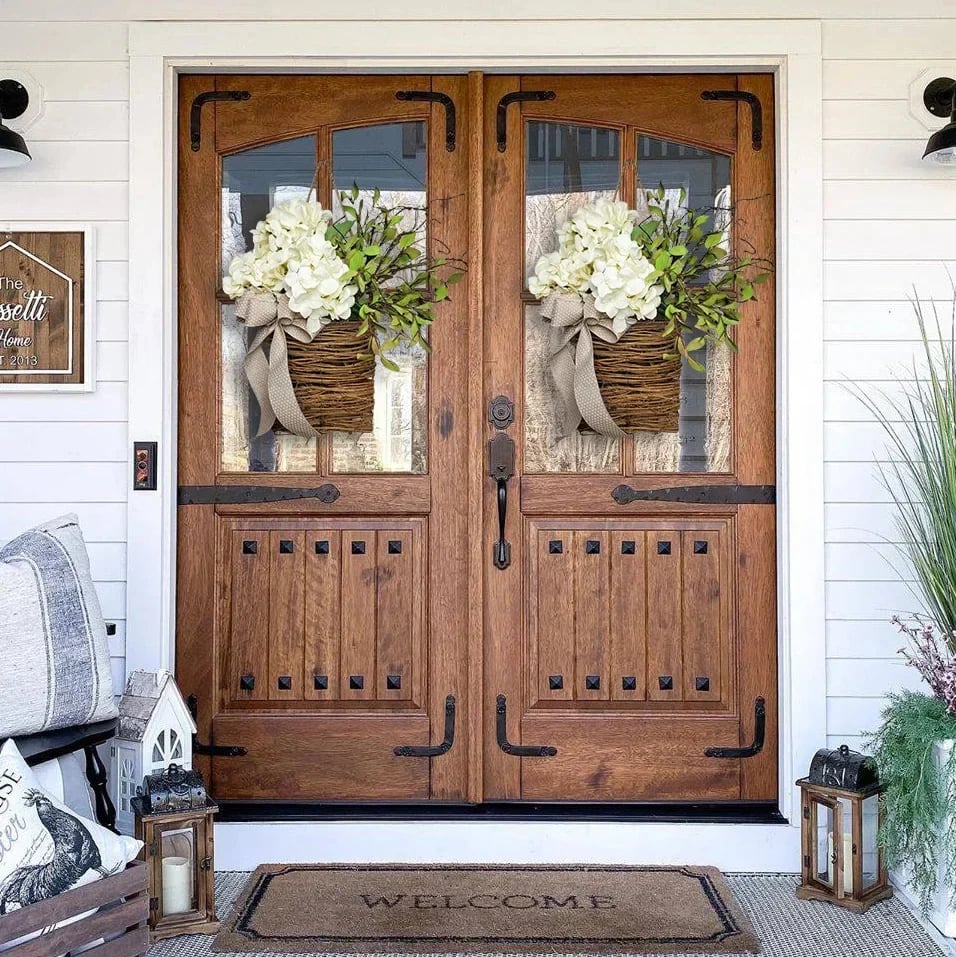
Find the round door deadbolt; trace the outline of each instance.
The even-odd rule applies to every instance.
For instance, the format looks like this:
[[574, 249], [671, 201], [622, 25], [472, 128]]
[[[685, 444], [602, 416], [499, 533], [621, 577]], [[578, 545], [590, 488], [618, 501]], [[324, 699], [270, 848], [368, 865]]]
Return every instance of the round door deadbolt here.
[[491, 422], [496, 429], [503, 429], [509, 426], [514, 420], [514, 406], [510, 399], [500, 394], [491, 401], [489, 409], [489, 417]]

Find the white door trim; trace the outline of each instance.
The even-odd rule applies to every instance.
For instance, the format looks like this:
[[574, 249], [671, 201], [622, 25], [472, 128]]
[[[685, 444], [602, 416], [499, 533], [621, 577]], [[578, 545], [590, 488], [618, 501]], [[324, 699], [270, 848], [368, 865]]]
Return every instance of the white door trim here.
[[[176, 75], [181, 72], [373, 72], [495, 70], [524, 71], [774, 71], [777, 78], [778, 257], [776, 275], [778, 302], [778, 545], [780, 805], [792, 826], [750, 826], [750, 840], [729, 839], [729, 825], [644, 825], [639, 858], [650, 860], [691, 835], [706, 836], [714, 862], [735, 869], [795, 869], [796, 794], [792, 782], [826, 738], [823, 449], [822, 110], [821, 26], [814, 20], [736, 21], [716, 20], [591, 21], [480, 21], [256, 22], [133, 23], [130, 27], [130, 313], [129, 439], [160, 442], [159, 490], [128, 495], [128, 557], [127, 668], [173, 667], [175, 613], [176, 403]], [[271, 841], [292, 832], [287, 859], [375, 858], [374, 835], [385, 824], [228, 825], [222, 835], [243, 834], [242, 840], [219, 845], [230, 867], [254, 863], [259, 832]], [[474, 826], [484, 835], [473, 847], [475, 859], [545, 859], [531, 827], [520, 841], [512, 824], [426, 825], [439, 835]], [[627, 824], [582, 825], [605, 836], [595, 846], [610, 861], [631, 841], [614, 835]], [[441, 838], [422, 846], [422, 823], [414, 827], [427, 858], [439, 859]], [[409, 860], [422, 857], [409, 843]], [[589, 858], [583, 845], [575, 860]]]

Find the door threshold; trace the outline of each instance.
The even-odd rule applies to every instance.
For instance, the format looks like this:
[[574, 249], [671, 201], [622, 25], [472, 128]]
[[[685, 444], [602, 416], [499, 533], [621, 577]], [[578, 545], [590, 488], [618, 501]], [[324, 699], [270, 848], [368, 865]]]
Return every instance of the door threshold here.
[[227, 801], [217, 801], [220, 811], [218, 819], [221, 823], [360, 820], [373, 821], [559, 821], [652, 823], [788, 824], [775, 801], [713, 802], [536, 802], [504, 801], [475, 804], [448, 802], [378, 802], [374, 803], [274, 801]]

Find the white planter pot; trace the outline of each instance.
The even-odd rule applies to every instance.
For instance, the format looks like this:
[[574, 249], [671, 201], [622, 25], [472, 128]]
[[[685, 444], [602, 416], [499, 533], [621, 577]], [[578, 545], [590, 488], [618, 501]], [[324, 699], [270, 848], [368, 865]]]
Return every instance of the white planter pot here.
[[[952, 883], [947, 883], [945, 878], [946, 862], [941, 859], [938, 874], [937, 887], [928, 916], [933, 925], [946, 937], [956, 938], [956, 907], [953, 902], [956, 891]], [[912, 889], [907, 871], [903, 869], [890, 871], [891, 881], [904, 898], [918, 910], [918, 896]], [[937, 768], [945, 767], [951, 752], [956, 745], [956, 740], [947, 740], [936, 744], [934, 748], [933, 759]], [[956, 813], [955, 809], [950, 813]]]

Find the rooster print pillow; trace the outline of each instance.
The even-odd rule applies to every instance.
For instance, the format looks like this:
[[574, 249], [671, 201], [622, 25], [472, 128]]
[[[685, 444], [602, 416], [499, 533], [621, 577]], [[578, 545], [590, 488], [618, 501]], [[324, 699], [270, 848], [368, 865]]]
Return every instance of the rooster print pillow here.
[[23, 759], [12, 740], [8, 740], [0, 750], [0, 916], [15, 910], [50, 898], [74, 887], [92, 882], [121, 870], [137, 856], [142, 846], [141, 841], [115, 834], [93, 821], [77, 815], [39, 786], [32, 771]]

